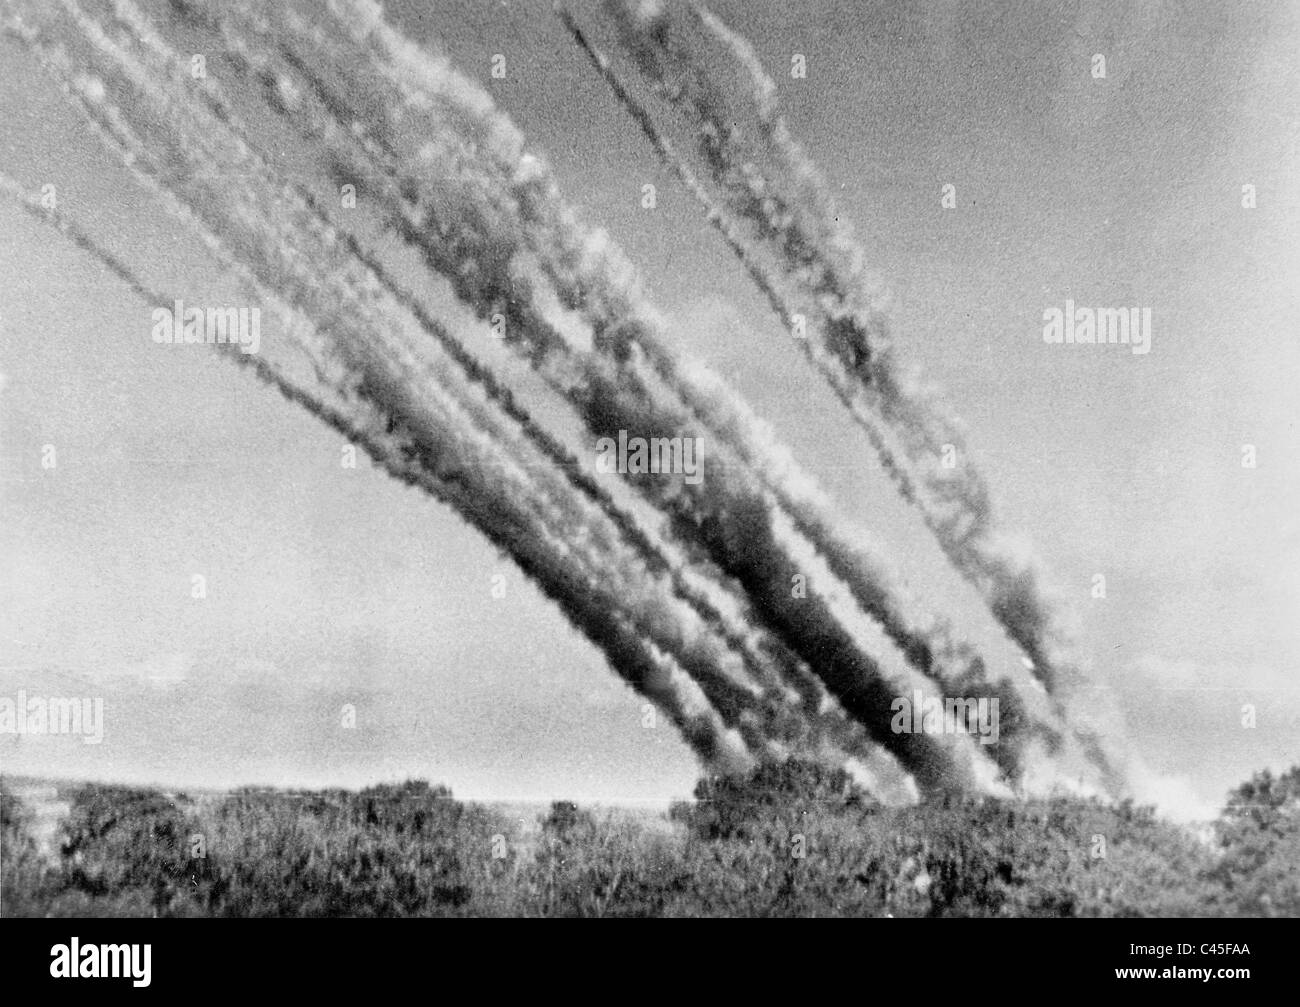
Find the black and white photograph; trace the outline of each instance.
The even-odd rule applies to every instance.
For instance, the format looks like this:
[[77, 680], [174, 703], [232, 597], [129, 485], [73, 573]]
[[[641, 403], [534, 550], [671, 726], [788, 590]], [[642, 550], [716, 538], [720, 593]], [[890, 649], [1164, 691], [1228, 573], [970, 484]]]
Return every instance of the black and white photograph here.
[[1250, 986], [1251, 949], [1225, 921], [1300, 915], [1300, 2], [1200, 0], [0, 0], [0, 916], [68, 921], [37, 972], [148, 986], [149, 958], [94, 943], [75, 921], [196, 918], [1108, 918], [1213, 921], [1179, 944], [1157, 922], [1094, 964], [1116, 988], [1143, 978]]

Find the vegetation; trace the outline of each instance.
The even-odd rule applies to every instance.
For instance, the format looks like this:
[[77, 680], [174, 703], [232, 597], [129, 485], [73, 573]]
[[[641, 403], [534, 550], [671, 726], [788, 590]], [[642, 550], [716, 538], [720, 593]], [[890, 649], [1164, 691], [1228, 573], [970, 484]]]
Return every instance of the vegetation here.
[[1300, 915], [1300, 766], [1280, 776], [1261, 772], [1233, 792], [1211, 836], [1196, 836], [1139, 807], [1072, 799], [1013, 802], [966, 799], [902, 809], [881, 807], [858, 789], [845, 773], [803, 763], [761, 768], [747, 780], [705, 779], [696, 787], [696, 801], [675, 805], [665, 817], [589, 810], [561, 801], [531, 822], [494, 807], [457, 802], [448, 789], [417, 782], [350, 791], [298, 792], [250, 789], [208, 798], [91, 784], [59, 790], [69, 808], [44, 844], [38, 839], [33, 811], [17, 792], [0, 793], [4, 915], [157, 916], [716, 916], [1037, 916]]

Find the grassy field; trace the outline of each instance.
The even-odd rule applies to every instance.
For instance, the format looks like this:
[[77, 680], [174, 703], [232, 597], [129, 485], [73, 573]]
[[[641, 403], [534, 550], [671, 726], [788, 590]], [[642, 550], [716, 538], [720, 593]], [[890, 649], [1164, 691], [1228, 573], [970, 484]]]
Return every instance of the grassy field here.
[[561, 801], [539, 811], [456, 801], [448, 790], [418, 781], [351, 791], [298, 792], [263, 789], [196, 795], [111, 786], [0, 779], [0, 914], [50, 916], [812, 916], [1028, 916], [1300, 915], [1300, 766], [1279, 777], [1264, 772], [1235, 790], [1212, 831], [1192, 832], [1163, 821], [1147, 809], [1068, 799], [1022, 802], [964, 800], [902, 809], [881, 807], [859, 792], [842, 773], [790, 763], [742, 781], [701, 781], [694, 800], [663, 814], [579, 807]]

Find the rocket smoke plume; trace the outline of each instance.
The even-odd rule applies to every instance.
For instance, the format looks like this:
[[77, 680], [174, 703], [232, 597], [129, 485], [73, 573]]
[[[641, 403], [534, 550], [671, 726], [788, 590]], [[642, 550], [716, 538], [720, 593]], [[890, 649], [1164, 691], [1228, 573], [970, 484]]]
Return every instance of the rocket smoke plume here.
[[[880, 621], [887, 634], [926, 672], [947, 682], [966, 674], [974, 664], [974, 650], [954, 637], [954, 629], [934, 614], [922, 614], [916, 599], [903, 599], [890, 563], [860, 529], [851, 532], [835, 527], [836, 519], [809, 478], [799, 471], [796, 462], [772, 446], [770, 437], [746, 435], [747, 431], [762, 431], [762, 421], [710, 374], [697, 367], [676, 377], [685, 399], [714, 429], [725, 429], [759, 471], [768, 474], [767, 482], [794, 516], [800, 528], [823, 548], [837, 574], [846, 580], [861, 605]], [[794, 313], [786, 296], [778, 289], [780, 281], [755, 258], [733, 215], [718, 203], [654, 123], [648, 111], [625, 88], [602, 53], [595, 49], [564, 7], [557, 7], [558, 16], [656, 150], [696, 199], [706, 207], [709, 218], [786, 324], [794, 324]], [[657, 340], [642, 340], [647, 356], [671, 370], [674, 364]], [[805, 342], [805, 350], [815, 358], [818, 348]]]
[[[475, 136], [512, 136], [513, 128], [472, 83], [426, 59], [403, 59], [411, 47], [374, 18], [350, 28], [351, 38], [334, 62], [365, 44], [403, 72], [393, 80], [360, 77], [351, 67], [344, 86], [330, 83], [319, 59], [309, 70], [299, 61], [261, 69], [293, 78], [296, 90], [307, 92], [291, 122], [316, 123], [321, 109], [304, 116], [302, 106], [318, 100], [348, 121], [357, 121], [367, 109], [365, 138], [391, 172], [377, 184], [386, 188], [385, 204], [396, 205], [402, 192], [410, 196], [397, 228], [424, 255], [428, 264], [456, 283], [464, 274], [458, 265], [471, 253], [479, 265], [471, 284], [461, 283], [458, 292], [477, 306], [482, 317], [500, 310], [507, 319], [505, 344], [527, 356], [556, 390], [576, 403], [594, 436], [612, 432], [616, 420], [593, 413], [593, 404], [610, 398], [601, 387], [614, 380], [623, 399], [636, 398], [640, 423], [681, 432], [681, 415], [674, 416], [646, 398], [650, 377], [636, 371], [625, 346], [638, 346], [670, 388], [718, 438], [737, 448], [794, 513], [801, 532], [811, 531], [838, 575], [846, 574], [856, 597], [912, 657], [923, 654], [922, 671], [947, 671], [940, 657], [941, 625], [932, 622], [925, 631], [906, 626], [907, 610], [892, 602], [896, 591], [883, 584], [885, 575], [863, 547], [832, 539], [799, 486], [809, 481], [749, 432], [758, 426], [730, 390], [678, 366], [654, 332], [659, 326], [641, 294], [620, 279], [631, 271], [625, 263], [560, 269], [564, 254], [597, 246], [606, 260], [614, 260], [610, 243], [575, 224], [558, 201], [544, 166], [514, 146], [497, 145], [491, 158], [471, 155]], [[529, 300], [536, 283], [510, 271], [530, 251], [539, 255], [561, 296], [580, 306], [595, 328], [593, 343], [608, 358], [604, 362], [569, 346], [547, 322], [544, 307]], [[455, 161], [432, 168], [430, 146], [423, 138], [434, 132], [447, 132], [446, 121], [475, 125]], [[508, 231], [483, 224], [501, 210], [503, 191], [519, 193], [531, 213], [524, 228]], [[479, 209], [473, 221], [463, 211], [453, 223], [436, 216], [449, 191], [456, 191], [459, 206]], [[395, 152], [403, 137], [417, 137], [424, 148]], [[306, 25], [281, 26], [276, 36], [305, 34]], [[722, 500], [716, 494], [702, 494], [703, 505], [717, 510]], [[338, 177], [354, 177], [359, 167], [353, 162]], [[314, 39], [320, 45], [321, 24], [311, 25]], [[638, 488], [650, 492], [660, 485], [649, 481]], [[456, 255], [443, 239], [454, 235]], [[226, 35], [243, 53], [249, 46]], [[617, 332], [618, 344], [600, 337]], [[750, 486], [748, 499], [759, 500]]]
[[[65, 71], [87, 113], [145, 180], [167, 178], [177, 211], [190, 217], [225, 264], [250, 285], [261, 303], [273, 305], [331, 395], [344, 403], [328, 415], [347, 417], [357, 441], [393, 473], [448, 502], [510, 554], [611, 657], [611, 663], [669, 715], [706, 756], [722, 765], [745, 764], [744, 746], [720, 722], [719, 709], [739, 714], [751, 689], [727, 682], [723, 650], [679, 606], [643, 562], [616, 546], [616, 531], [563, 483], [553, 463], [524, 451], [519, 422], [489, 409], [483, 389], [429, 342], [414, 353], [402, 328], [403, 311], [394, 298], [386, 297], [360, 257], [342, 254], [336, 234], [269, 182], [263, 192], [234, 140], [199, 118], [192, 125], [180, 117], [197, 112], [190, 102], [169, 108], [164, 95], [147, 93], [148, 77], [88, 21], [75, 25], [92, 45], [73, 64], [42, 36], [26, 35], [54, 72]], [[613, 602], [639, 595], [650, 604], [631, 604], [621, 619]], [[319, 401], [319, 394], [299, 387], [299, 402]], [[297, 325], [285, 302], [298, 306], [306, 321]], [[696, 667], [694, 678], [686, 676], [677, 658]], [[329, 342], [319, 319], [328, 319]]]
[[[377, 183], [385, 189], [385, 204], [404, 206], [396, 227], [434, 269], [446, 273], [484, 318], [500, 310], [507, 319], [506, 344], [529, 358], [559, 392], [575, 400], [591, 420], [592, 385], [616, 381], [622, 395], [645, 399], [647, 382], [657, 377], [716, 438], [737, 450], [859, 601], [923, 672], [951, 682], [973, 667], [973, 652], [951, 639], [952, 629], [903, 596], [878, 546], [837, 528], [815, 485], [780, 448], [735, 393], [698, 366], [684, 366], [659, 335], [663, 324], [628, 277], [635, 273], [603, 235], [581, 227], [560, 201], [545, 166], [515, 143], [495, 145], [487, 157], [476, 154], [475, 136], [512, 136], [513, 128], [475, 85], [443, 66], [403, 57], [410, 49], [383, 24], [373, 19], [352, 30], [352, 41], [338, 56], [370, 44], [403, 73], [391, 79], [346, 77], [346, 86], [330, 85], [316, 63], [310, 70], [297, 61], [262, 70], [292, 77], [310, 95], [299, 102], [319, 101], [347, 121], [357, 121], [366, 109], [367, 144], [376, 149], [391, 173]], [[575, 306], [593, 327], [593, 345], [605, 362], [568, 344], [548, 323], [544, 306], [529, 300], [537, 279], [520, 275], [518, 262], [535, 253], [562, 300]], [[444, 161], [432, 172], [430, 146], [422, 139], [432, 132], [447, 132], [446, 121], [471, 125], [454, 162]], [[504, 202], [503, 191], [515, 195], [523, 226], [507, 232], [485, 224]], [[463, 211], [454, 223], [437, 216], [449, 190], [457, 191], [459, 206], [478, 209], [473, 223]], [[463, 282], [459, 262], [471, 252], [479, 264], [471, 283]], [[628, 347], [640, 349], [654, 374], [639, 373]], [[392, 146], [413, 135], [425, 148], [396, 153]], [[303, 116], [301, 106], [290, 122], [302, 126], [317, 121], [320, 110]], [[359, 167], [355, 157], [337, 176], [353, 178]], [[307, 26], [289, 24], [283, 31], [305, 33]], [[659, 410], [665, 425], [681, 422]], [[227, 34], [227, 38], [245, 52], [247, 44]], [[457, 254], [450, 254], [448, 236], [454, 236]], [[400, 168], [425, 163], [423, 172]], [[311, 26], [319, 44], [320, 25]]]
[[[355, 0], [263, 8], [243, 1], [209, 8], [179, 2], [147, 18], [127, 0], [46, 5], [5, 0], [5, 29], [29, 48], [122, 163], [204, 242], [212, 257], [279, 322], [260, 355], [226, 353], [367, 451], [390, 474], [446, 504], [511, 558], [604, 654], [612, 668], [667, 716], [710, 768], [726, 772], [794, 754], [855, 765], [885, 794], [910, 777], [921, 791], [1003, 793], [1018, 780], [1031, 736], [1058, 743], [1065, 730], [1058, 712], [1017, 694], [1009, 682], [983, 682], [978, 652], [946, 619], [909, 594], [884, 545], [851, 526], [732, 387], [671, 348], [662, 316], [641, 290], [636, 270], [605, 233], [582, 224], [549, 169], [490, 97], [442, 57], [418, 48], [386, 23], [377, 4]], [[813, 291], [821, 330], [875, 338], [843, 240], [816, 230], [816, 190], [800, 174], [788, 197], [809, 233], [807, 263], [784, 270], [760, 259], [751, 221], [732, 193], [712, 203], [713, 216], [775, 305], [803, 305]], [[503, 380], [468, 347], [495, 320], [503, 347], [528, 363], [592, 441], [628, 430], [649, 438], [698, 438], [710, 448], [706, 478], [626, 473], [617, 492], [596, 478], [562, 434], [529, 415]], [[992, 753], [963, 730], [911, 733], [891, 729], [891, 701], [916, 689], [933, 694], [1000, 695], [1007, 709], [1006, 738]], [[871, 347], [868, 388], [890, 450], [920, 501], [936, 492], [912, 455], [946, 429], [894, 383], [887, 353]], [[340, 214], [311, 182], [285, 181], [273, 154], [286, 130], [298, 133], [321, 175], [337, 184], [362, 179], [370, 214]], [[6, 183], [1, 187], [152, 303], [172, 302], [83, 228]], [[177, 38], [216, 37], [240, 70], [237, 79], [193, 80]], [[988, 552], [984, 525], [956, 512], [976, 499], [964, 489], [941, 497], [951, 538], [979, 558]], [[395, 234], [418, 258], [422, 278], [410, 285], [374, 249], [376, 231]], [[796, 282], [815, 266], [825, 274], [813, 288]], [[1010, 630], [1040, 668], [1048, 663]]]
[[[817, 694], [810, 694], [805, 690], [803, 690], [803, 694], [804, 692], [807, 700], [815, 699]], [[887, 738], [887, 741], [893, 741], [893, 738]], [[308, 120], [312, 117], [308, 116]], [[139, 29], [134, 29], [137, 31]], [[465, 246], [460, 246], [463, 247]], [[643, 422], [643, 417], [642, 420]]]
[[[697, 147], [717, 191], [706, 188], [660, 133], [653, 120], [607, 69], [605, 75], [660, 155], [674, 168], [789, 327], [795, 314], [807, 315], [810, 325], [807, 353], [866, 432], [904, 497], [916, 505], [954, 566], [981, 591], [994, 615], [1031, 661], [1034, 673], [1051, 689], [1072, 672], [1054, 609], [1045, 596], [1035, 566], [1018, 557], [993, 523], [990, 489], [968, 454], [960, 432], [940, 406], [902, 378], [888, 334], [883, 288], [866, 270], [866, 253], [833, 203], [822, 178], [791, 135], [776, 105], [776, 88], [749, 44], [700, 4], [607, 0], [606, 4], [635, 63], [664, 99], [684, 113], [696, 132]], [[946, 447], [962, 463], [949, 469], [939, 464]], [[754, 125], [749, 131], [739, 124], [743, 117]]]

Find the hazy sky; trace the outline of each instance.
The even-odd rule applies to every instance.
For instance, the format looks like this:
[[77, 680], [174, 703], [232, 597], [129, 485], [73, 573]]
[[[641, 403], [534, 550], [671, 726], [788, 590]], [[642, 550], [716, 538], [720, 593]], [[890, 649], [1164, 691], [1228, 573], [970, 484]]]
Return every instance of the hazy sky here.
[[[1300, 762], [1300, 447], [1298, 18], [1297, 4], [796, 4], [735, 1], [713, 8], [750, 38], [777, 81], [787, 117], [896, 295], [895, 337], [902, 353], [943, 389], [998, 495], [1003, 523], [1032, 539], [1073, 607], [1098, 694], [1119, 704], [1132, 746], [1164, 778], [1150, 794], [1186, 813], [1259, 768]], [[353, 784], [411, 773], [447, 783], [461, 796], [653, 801], [688, 794], [698, 770], [670, 728], [643, 729], [639, 700], [502, 556], [450, 512], [369, 467], [340, 468], [340, 438], [218, 358], [149, 341], [149, 311], [94, 262], [0, 201], [0, 694], [97, 695], [106, 701], [105, 742], [0, 736], [5, 771], [204, 786], [238, 783]], [[540, 2], [388, 5], [396, 24], [482, 82], [546, 157], [587, 221], [607, 228], [636, 263], [683, 344], [731, 377], [855, 518], [893, 541], [918, 590], [964, 614], [978, 635], [993, 630], [871, 465], [869, 451], [672, 176], [668, 175]], [[0, 40], [0, 166], [29, 185], [56, 184], [60, 205], [161, 284], [214, 297], [231, 288], [193, 240], [98, 144], [31, 58]], [[1152, 351], [1044, 344], [1042, 312], [1069, 298], [1084, 306], [1152, 308]], [[349, 702], [359, 711], [356, 730], [342, 730], [338, 711]], [[791, 53], [806, 55], [808, 79], [789, 78]], [[507, 78], [489, 77], [492, 54], [507, 55]], [[643, 183], [658, 185], [658, 207], [641, 208]], [[190, 598], [192, 574], [207, 577], [208, 598]], [[57, 447], [58, 469], [41, 469], [44, 444]], [[1091, 77], [1092, 54], [1106, 55], [1106, 79]], [[942, 185], [956, 186], [957, 208], [940, 207]], [[1240, 726], [1244, 703], [1257, 705], [1257, 727]], [[1089, 596], [1096, 573], [1106, 575], [1107, 598]], [[506, 598], [491, 596], [493, 575], [507, 576]], [[1255, 445], [1258, 466], [1242, 468], [1244, 444]], [[1257, 207], [1242, 208], [1245, 183], [1256, 187]]]

